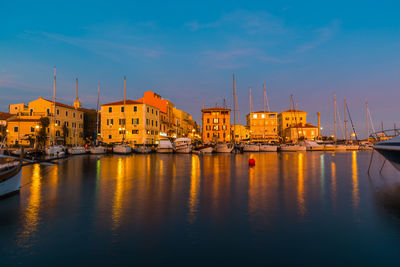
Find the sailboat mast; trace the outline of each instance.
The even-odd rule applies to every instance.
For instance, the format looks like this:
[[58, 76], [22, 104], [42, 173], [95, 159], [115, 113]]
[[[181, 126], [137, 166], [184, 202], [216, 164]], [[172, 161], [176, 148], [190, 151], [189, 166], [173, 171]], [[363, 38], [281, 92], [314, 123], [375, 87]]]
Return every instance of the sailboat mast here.
[[98, 84], [98, 94], [97, 103], [96, 122], [96, 126], [95, 141], [95, 145], [97, 145], [97, 138], [99, 131], [99, 104], [100, 88], [100, 84]]
[[333, 97], [334, 103], [334, 141], [336, 142], [337, 139], [336, 134], [337, 133], [336, 118], [337, 113], [336, 106], [336, 96], [334, 93]]
[[344, 120], [345, 134], [345, 138], [346, 144], [348, 139], [347, 132], [347, 125], [346, 110], [346, 101], [344, 98]]
[[54, 73], [53, 90], [53, 124], [53, 136], [52, 140], [53, 146], [55, 143], [55, 133], [56, 119], [55, 115], [56, 117], [56, 67], [54, 67]]
[[266, 87], [264, 82], [264, 88], [265, 96], [265, 100], [267, 105], [267, 109], [269, 113], [270, 111], [270, 107], [267, 93], [266, 92]]
[[[250, 122], [251, 120], [252, 104], [251, 93], [251, 89], [249, 86], [249, 110]], [[252, 134], [250, 130], [250, 136], [249, 134], [250, 138], [250, 143], [251, 141]], [[250, 127], [251, 129], [251, 124]]]
[[263, 123], [263, 141], [265, 141], [265, 121], [266, 113], [265, 115], [266, 111], [266, 92], [265, 83], [263, 84], [264, 94], [264, 98], [263, 96], [264, 103], [264, 107], [263, 114], [264, 118]]
[[125, 116], [125, 112], [126, 98], [126, 76], [124, 76], [124, 92], [123, 107], [123, 118], [124, 116], [122, 127], [123, 125], [123, 143], [125, 140], [125, 120], [126, 120]]
[[236, 87], [235, 80], [235, 76], [233, 73], [233, 105], [234, 121], [234, 127], [233, 136], [233, 140], [236, 144], [235, 136], [236, 132]]
[[369, 140], [369, 124], [368, 109], [368, 102], [366, 102], [366, 136], [368, 142]]

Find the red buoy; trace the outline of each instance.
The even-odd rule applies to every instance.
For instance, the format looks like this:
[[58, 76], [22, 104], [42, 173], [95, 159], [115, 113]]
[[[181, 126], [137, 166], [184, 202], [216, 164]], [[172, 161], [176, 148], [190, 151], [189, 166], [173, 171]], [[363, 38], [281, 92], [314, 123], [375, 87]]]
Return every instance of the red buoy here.
[[248, 161], [249, 166], [255, 166], [255, 159], [250, 158]]

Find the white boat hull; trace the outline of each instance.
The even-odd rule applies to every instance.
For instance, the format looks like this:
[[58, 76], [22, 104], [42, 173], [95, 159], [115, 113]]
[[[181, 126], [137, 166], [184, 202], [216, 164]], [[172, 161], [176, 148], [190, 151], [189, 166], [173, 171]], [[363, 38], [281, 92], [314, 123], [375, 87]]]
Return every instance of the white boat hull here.
[[46, 147], [45, 150], [46, 155], [59, 155], [64, 154], [64, 148], [61, 146], [49, 146], [51, 147]]
[[261, 152], [277, 152], [278, 147], [277, 146], [269, 145], [260, 145], [259, 150]]
[[246, 152], [258, 152], [260, 151], [260, 147], [257, 145], [250, 144], [246, 144], [245, 146], [244, 144], [243, 151]]
[[175, 148], [175, 152], [178, 153], [191, 153], [192, 149], [191, 145], [186, 145], [188, 146], [180, 146]]
[[213, 152], [213, 147], [210, 146], [210, 147], [203, 148], [199, 150], [201, 153], [207, 153], [208, 154]]
[[219, 153], [231, 153], [234, 147], [233, 145], [229, 146], [228, 144], [218, 144], [216, 147], [216, 152]]
[[297, 152], [306, 151], [306, 147], [305, 146], [295, 145], [283, 145], [281, 146], [280, 147], [280, 151], [285, 152]]
[[158, 153], [173, 153], [173, 148], [157, 148], [156, 151]]
[[[0, 197], [4, 197], [5, 196], [13, 193], [19, 191], [21, 182], [21, 171], [22, 167], [20, 166], [16, 166], [16, 167], [12, 169], [14, 170], [15, 174], [14, 174], [6, 180], [2, 181], [1, 180], [2, 175], [7, 175], [6, 172], [0, 172]], [[11, 169], [10, 172], [12, 171]]]
[[132, 148], [130, 146], [126, 145], [117, 145], [113, 147], [113, 153], [118, 154], [128, 154], [132, 153]]
[[77, 155], [86, 154], [87, 152], [85, 148], [80, 146], [78, 146], [76, 147], [68, 148], [68, 153], [72, 155]]
[[96, 146], [98, 147], [91, 147], [89, 150], [90, 153], [93, 154], [105, 154], [107, 151], [105, 147], [101, 146]]

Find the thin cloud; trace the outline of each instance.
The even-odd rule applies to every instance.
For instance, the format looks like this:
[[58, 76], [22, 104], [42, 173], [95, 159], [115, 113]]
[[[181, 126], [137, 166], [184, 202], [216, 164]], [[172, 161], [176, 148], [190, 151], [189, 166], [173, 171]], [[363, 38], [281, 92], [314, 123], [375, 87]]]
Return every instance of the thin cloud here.
[[300, 53], [308, 51], [316, 48], [330, 40], [331, 40], [338, 31], [340, 27], [340, 23], [338, 20], [334, 20], [331, 24], [325, 27], [314, 30], [317, 36], [314, 40], [308, 43], [302, 45], [298, 48], [297, 52]]

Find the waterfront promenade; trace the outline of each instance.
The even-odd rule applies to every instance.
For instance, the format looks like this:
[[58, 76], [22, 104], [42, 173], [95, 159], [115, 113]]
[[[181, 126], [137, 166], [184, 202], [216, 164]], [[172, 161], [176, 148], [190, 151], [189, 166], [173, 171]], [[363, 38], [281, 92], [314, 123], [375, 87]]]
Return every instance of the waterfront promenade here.
[[[28, 165], [23, 168], [22, 188], [19, 194], [2, 200], [0, 207], [0, 250], [1, 266], [30, 265], [49, 265], [53, 266], [130, 264], [139, 266], [160, 265], [184, 266], [193, 265], [275, 265], [280, 264], [332, 266], [344, 265], [387, 265], [397, 263], [400, 250], [400, 223], [394, 207], [386, 204], [388, 198], [396, 194], [400, 174], [388, 163], [379, 176], [381, 158], [376, 156], [370, 177], [366, 174], [371, 152], [348, 152], [258, 153], [202, 155], [188, 154], [107, 155], [101, 156], [87, 155], [70, 157], [53, 166]], [[250, 156], [257, 161], [254, 167], [247, 166]]]

